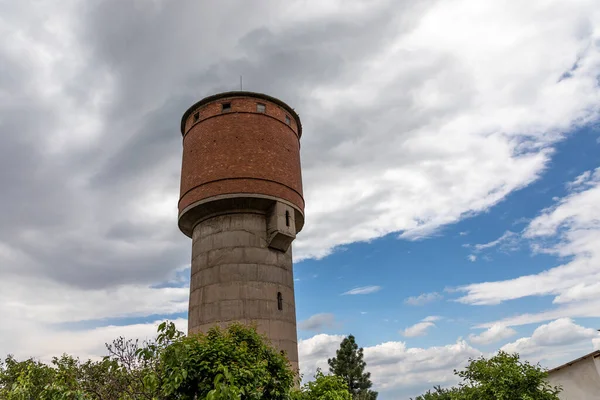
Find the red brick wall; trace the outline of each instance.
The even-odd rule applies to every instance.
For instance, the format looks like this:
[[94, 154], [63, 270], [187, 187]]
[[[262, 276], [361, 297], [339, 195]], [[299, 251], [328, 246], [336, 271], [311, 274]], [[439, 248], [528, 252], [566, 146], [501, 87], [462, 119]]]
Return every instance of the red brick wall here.
[[[304, 210], [300, 162], [298, 129], [295, 119], [282, 107], [266, 100], [252, 97], [231, 97], [217, 100], [199, 107], [191, 112], [185, 123], [180, 199], [179, 206], [180, 212], [194, 202], [217, 195], [239, 193], [249, 193], [269, 195], [287, 200], [296, 205], [300, 210]], [[231, 111], [221, 112], [221, 104], [231, 102]], [[257, 112], [256, 103], [266, 104], [266, 113]], [[198, 122], [193, 120], [195, 112], [200, 113]], [[285, 121], [286, 114], [290, 119], [289, 126]]]

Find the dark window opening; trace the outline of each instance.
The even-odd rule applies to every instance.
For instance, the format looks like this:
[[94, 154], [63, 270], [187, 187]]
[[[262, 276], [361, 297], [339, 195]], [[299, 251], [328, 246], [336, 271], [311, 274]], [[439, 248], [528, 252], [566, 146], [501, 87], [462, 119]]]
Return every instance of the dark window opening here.
[[283, 303], [281, 291], [277, 293], [277, 298], [278, 310], [283, 310]]
[[288, 210], [286, 210], [285, 214], [286, 222], [286, 226], [289, 227], [290, 225], [290, 214]]
[[290, 125], [291, 123], [290, 117], [286, 115], [285, 118], [285, 120], [286, 124]]
[[198, 112], [194, 114], [194, 122], [197, 122], [199, 119], [199, 112]]
[[231, 103], [222, 103], [222, 111], [230, 111], [231, 109]]
[[264, 113], [266, 112], [266, 105], [261, 103], [257, 103], [257, 112]]

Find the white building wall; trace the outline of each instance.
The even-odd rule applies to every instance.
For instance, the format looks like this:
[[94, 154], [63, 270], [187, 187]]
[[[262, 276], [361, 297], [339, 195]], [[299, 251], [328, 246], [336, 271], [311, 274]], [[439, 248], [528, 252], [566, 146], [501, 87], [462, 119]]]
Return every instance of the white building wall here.
[[548, 380], [551, 385], [556, 386], [561, 385], [563, 390], [559, 395], [561, 400], [600, 400], [600, 356], [591, 356], [575, 362], [571, 365], [567, 365], [556, 370], [550, 371]]

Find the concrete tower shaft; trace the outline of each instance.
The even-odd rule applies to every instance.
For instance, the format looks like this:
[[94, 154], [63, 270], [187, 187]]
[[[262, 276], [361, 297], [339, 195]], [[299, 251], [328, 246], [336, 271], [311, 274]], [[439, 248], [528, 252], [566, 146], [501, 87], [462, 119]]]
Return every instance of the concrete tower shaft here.
[[179, 210], [179, 226], [182, 232], [192, 238], [192, 257], [188, 327], [190, 333], [203, 332], [216, 325], [224, 326], [231, 322], [256, 323], [260, 332], [265, 334], [275, 346], [286, 352], [293, 367], [297, 368], [298, 357], [291, 243], [304, 224], [304, 209], [299, 148], [302, 129], [299, 117], [290, 106], [277, 99], [263, 94], [248, 92], [226, 92], [205, 98], [188, 109], [182, 117], [183, 153]]

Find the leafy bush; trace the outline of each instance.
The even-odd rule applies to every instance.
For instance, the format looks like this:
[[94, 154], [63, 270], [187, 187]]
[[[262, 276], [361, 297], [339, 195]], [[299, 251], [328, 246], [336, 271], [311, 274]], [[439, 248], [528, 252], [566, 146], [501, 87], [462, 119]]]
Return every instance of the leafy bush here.
[[303, 386], [301, 390], [294, 393], [293, 400], [352, 400], [352, 396], [343, 378], [335, 375], [325, 375], [318, 369], [314, 381], [309, 382]]
[[468, 365], [465, 370], [455, 372], [462, 380], [458, 387], [447, 389], [436, 387], [434, 392], [429, 391], [415, 399], [416, 400], [530, 400], [559, 400], [558, 394], [561, 388], [551, 386], [547, 381], [547, 373], [539, 364], [533, 365], [525, 361], [521, 361], [518, 354], [509, 354], [500, 350], [498, 354], [488, 359], [481, 357], [477, 359], [470, 359]]
[[276, 400], [290, 399], [295, 377], [285, 356], [268, 345], [264, 337], [258, 334], [255, 329], [234, 324], [225, 329], [213, 328], [206, 334], [186, 336], [176, 330], [174, 324], [165, 322], [159, 325], [157, 339], [141, 344], [120, 337], [107, 347], [109, 355], [100, 361], [89, 361], [82, 363], [77, 359], [67, 355], [53, 359], [50, 366], [32, 359], [19, 362], [10, 355], [0, 366], [0, 399], [13, 400], [78, 400], [83, 399], [106, 400], [131, 400], [136, 399], [159, 400], [166, 399], [193, 400], [203, 399]]

